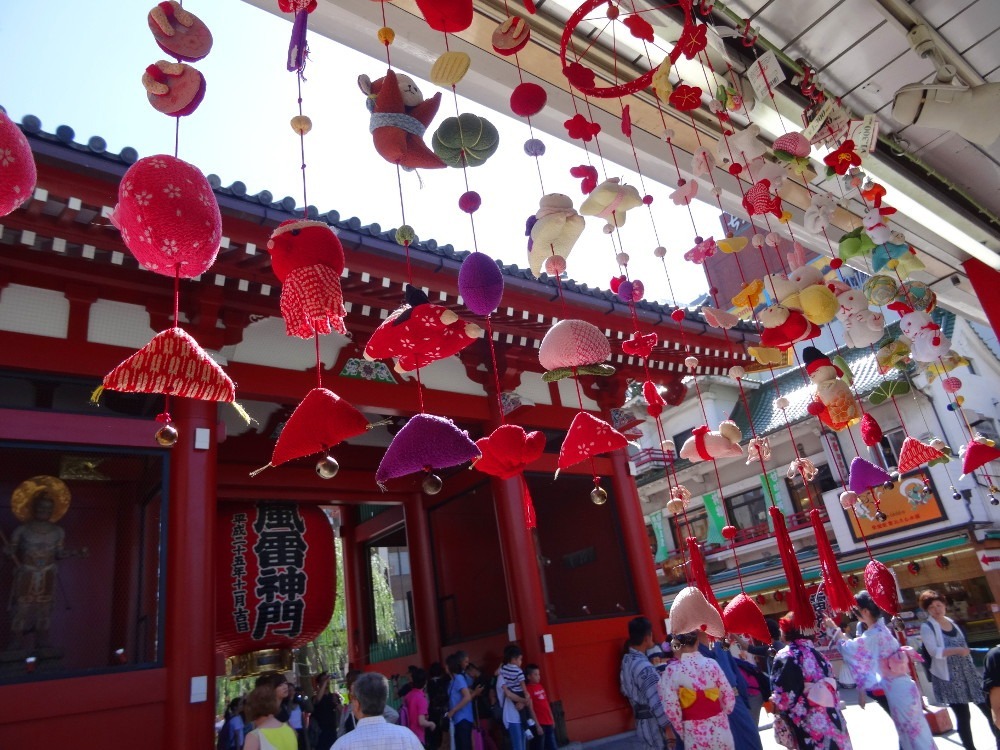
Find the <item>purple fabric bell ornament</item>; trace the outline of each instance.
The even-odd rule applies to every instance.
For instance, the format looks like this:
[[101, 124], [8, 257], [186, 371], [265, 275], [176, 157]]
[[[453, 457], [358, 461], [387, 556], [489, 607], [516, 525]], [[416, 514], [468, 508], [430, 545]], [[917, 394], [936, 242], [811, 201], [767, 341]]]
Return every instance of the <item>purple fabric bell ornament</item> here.
[[[417, 414], [408, 421], [396, 435], [386, 450], [376, 472], [376, 481], [382, 489], [388, 480], [419, 472], [455, 466], [479, 458], [482, 453], [465, 431], [459, 429], [450, 419], [426, 414]], [[436, 494], [429, 490], [425, 483], [428, 494]], [[438, 492], [440, 483], [438, 479]]]
[[849, 489], [860, 495], [893, 480], [892, 476], [885, 470], [860, 457], [855, 457], [851, 463], [849, 475]]
[[469, 255], [463, 262], [460, 269], [458, 281], [458, 288], [466, 307], [475, 314], [485, 316], [492, 314], [500, 304], [504, 289], [503, 275], [495, 260], [486, 254], [477, 251]]

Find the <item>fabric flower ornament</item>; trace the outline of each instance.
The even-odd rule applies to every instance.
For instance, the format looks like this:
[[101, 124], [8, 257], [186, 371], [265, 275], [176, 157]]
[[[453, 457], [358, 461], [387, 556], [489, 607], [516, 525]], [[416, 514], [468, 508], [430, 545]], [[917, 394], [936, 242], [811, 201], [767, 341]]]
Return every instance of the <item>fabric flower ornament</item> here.
[[707, 26], [704, 24], [692, 24], [684, 26], [680, 37], [675, 45], [688, 60], [693, 59], [702, 51], [707, 47]]
[[564, 122], [564, 125], [570, 138], [588, 142], [601, 132], [601, 125], [590, 121], [582, 115], [578, 113], [572, 118]]
[[596, 83], [596, 76], [593, 70], [590, 69], [578, 62], [572, 62], [563, 69], [563, 74], [571, 85], [579, 89], [595, 88]]
[[633, 37], [650, 43], [654, 43], [654, 30], [651, 24], [638, 14], [630, 14], [623, 22]]
[[658, 342], [658, 337], [656, 333], [645, 334], [635, 331], [630, 338], [622, 343], [622, 352], [628, 355], [648, 358]]
[[748, 242], [747, 238], [743, 237], [727, 237], [717, 242], [719, 249], [728, 254], [737, 253], [744, 249]]
[[862, 198], [867, 202], [872, 204], [876, 208], [881, 207], [882, 198], [886, 195], [886, 189], [880, 183], [873, 183], [871, 187], [867, 189], [862, 189], [861, 194]]
[[705, 147], [697, 147], [692, 154], [691, 170], [695, 177], [709, 175], [716, 165], [716, 160], [714, 154]]
[[682, 206], [689, 205], [691, 201], [695, 198], [698, 192], [698, 183], [695, 179], [690, 181], [678, 180], [678, 188], [669, 195], [670, 199], [675, 205]]
[[844, 176], [851, 167], [861, 166], [861, 158], [855, 151], [855, 143], [851, 140], [845, 140], [841, 146], [823, 159], [828, 168], [828, 177], [835, 173], [839, 176]]
[[727, 311], [720, 310], [710, 306], [702, 306], [701, 312], [707, 324], [714, 328], [728, 329], [734, 327], [739, 321], [738, 317]]
[[590, 194], [597, 187], [598, 181], [598, 173], [595, 167], [591, 165], [581, 165], [570, 168], [570, 172], [571, 176], [581, 179], [581, 189], [584, 194]]
[[698, 87], [685, 84], [680, 84], [669, 97], [669, 104], [679, 111], [690, 111], [698, 108], [701, 104], [702, 90]]
[[632, 123], [630, 109], [630, 105], [625, 105], [622, 110], [621, 121], [621, 131], [624, 136], [628, 138], [632, 137]]
[[760, 303], [764, 288], [763, 280], [756, 279], [743, 285], [740, 291], [731, 300], [734, 307], [754, 309]]
[[752, 357], [760, 364], [765, 366], [772, 365], [777, 365], [782, 366], [786, 364], [784, 355], [781, 349], [773, 347], [757, 347], [751, 346], [747, 348], [748, 354]]
[[690, 262], [701, 265], [710, 257], [714, 255], [718, 246], [713, 238], [709, 237], [696, 245], [684, 255], [684, 259]]

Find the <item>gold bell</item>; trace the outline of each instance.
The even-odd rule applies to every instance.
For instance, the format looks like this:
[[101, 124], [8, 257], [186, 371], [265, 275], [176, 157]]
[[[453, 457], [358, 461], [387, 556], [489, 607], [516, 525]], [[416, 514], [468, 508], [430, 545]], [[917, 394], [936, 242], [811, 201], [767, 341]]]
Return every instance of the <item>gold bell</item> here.
[[303, 136], [311, 131], [312, 127], [311, 119], [307, 116], [303, 115], [297, 115], [290, 119], [290, 126], [296, 134]]

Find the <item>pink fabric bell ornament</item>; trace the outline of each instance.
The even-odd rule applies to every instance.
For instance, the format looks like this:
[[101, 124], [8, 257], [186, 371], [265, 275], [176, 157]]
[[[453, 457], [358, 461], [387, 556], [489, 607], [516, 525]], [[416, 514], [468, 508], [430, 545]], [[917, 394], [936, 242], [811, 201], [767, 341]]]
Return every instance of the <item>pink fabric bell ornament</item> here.
[[679, 634], [699, 631], [704, 632], [715, 638], [722, 638], [725, 634], [725, 627], [717, 606], [713, 606], [701, 590], [693, 586], [688, 586], [680, 591], [673, 600], [669, 609], [669, 625], [671, 634]]
[[293, 219], [281, 223], [272, 233], [267, 246], [275, 275], [282, 284], [280, 303], [281, 312], [286, 324], [286, 335], [307, 339], [336, 332], [346, 336], [347, 331], [344, 319], [346, 315], [340, 278], [345, 266], [344, 251], [339, 238], [325, 222]]
[[172, 156], [161, 154], [140, 159], [127, 170], [119, 185], [118, 202], [109, 219], [120, 231], [126, 246], [143, 267], [156, 273], [171, 277], [194, 278], [208, 270], [215, 261], [221, 243], [222, 231], [221, 214], [213, 191], [207, 180], [197, 167]]
[[0, 217], [10, 214], [30, 199], [34, 192], [37, 179], [37, 174], [32, 152], [27, 139], [18, 126], [0, 109]]

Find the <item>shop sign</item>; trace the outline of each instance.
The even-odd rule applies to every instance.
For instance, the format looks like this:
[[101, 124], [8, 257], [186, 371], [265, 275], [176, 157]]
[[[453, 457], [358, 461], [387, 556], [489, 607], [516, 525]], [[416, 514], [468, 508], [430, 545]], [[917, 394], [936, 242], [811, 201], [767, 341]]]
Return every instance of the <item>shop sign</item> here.
[[853, 540], [860, 543], [863, 534], [869, 539], [888, 535], [942, 521], [946, 518], [942, 504], [927, 469], [920, 469], [905, 476], [895, 483], [893, 489], [878, 488], [874, 491], [879, 500], [879, 508], [886, 516], [886, 520], [880, 522], [875, 519], [876, 509], [869, 495], [864, 495], [856, 506], [857, 514], [843, 510], [848, 520]]
[[987, 550], [982, 550], [977, 553], [977, 557], [984, 572], [1000, 570], [1000, 549], [989, 549]]
[[317, 637], [329, 623], [333, 613], [336, 585], [336, 570], [333, 529], [328, 517], [320, 508], [286, 503], [262, 503], [257, 505], [221, 506], [218, 522], [217, 569], [219, 577], [216, 596], [217, 624], [216, 647], [227, 657], [267, 649], [289, 649], [304, 645]]

